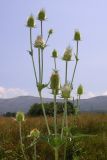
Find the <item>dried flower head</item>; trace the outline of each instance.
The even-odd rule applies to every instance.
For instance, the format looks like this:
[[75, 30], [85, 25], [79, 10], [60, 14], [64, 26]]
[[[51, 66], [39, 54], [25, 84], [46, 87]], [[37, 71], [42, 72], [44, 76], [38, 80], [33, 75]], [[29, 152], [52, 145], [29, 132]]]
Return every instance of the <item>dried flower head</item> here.
[[71, 86], [68, 82], [68, 84], [66, 84], [61, 88], [61, 92], [62, 98], [70, 98], [71, 90]]
[[80, 41], [81, 39], [80, 32], [79, 31], [75, 31], [74, 36], [74, 40], [76, 41]]
[[40, 137], [40, 131], [36, 128], [30, 131], [30, 135], [27, 137], [31, 137], [37, 139]]
[[57, 50], [54, 49], [52, 53], [52, 57], [55, 58], [59, 57], [58, 56], [58, 54]]
[[42, 37], [43, 36], [38, 36], [36, 40], [35, 41], [34, 46], [35, 48], [39, 48], [44, 49], [45, 45], [45, 43]]
[[77, 93], [78, 95], [82, 95], [84, 91], [83, 87], [84, 86], [80, 85], [79, 86], [77, 89]]
[[38, 14], [38, 20], [42, 21], [46, 20], [46, 14], [44, 9], [41, 9]]
[[58, 91], [60, 86], [60, 80], [59, 76], [58, 71], [54, 71], [51, 76], [50, 81], [50, 87], [54, 92], [54, 90]]
[[66, 61], [71, 61], [72, 55], [72, 49], [69, 47], [67, 47], [65, 51], [62, 59]]
[[28, 17], [27, 21], [27, 25], [26, 26], [30, 28], [34, 28], [35, 26], [35, 21], [33, 16], [32, 15]]
[[21, 122], [25, 121], [25, 116], [23, 112], [17, 112], [16, 116], [16, 120], [17, 122]]
[[53, 32], [53, 29], [49, 29], [48, 33], [50, 36]]

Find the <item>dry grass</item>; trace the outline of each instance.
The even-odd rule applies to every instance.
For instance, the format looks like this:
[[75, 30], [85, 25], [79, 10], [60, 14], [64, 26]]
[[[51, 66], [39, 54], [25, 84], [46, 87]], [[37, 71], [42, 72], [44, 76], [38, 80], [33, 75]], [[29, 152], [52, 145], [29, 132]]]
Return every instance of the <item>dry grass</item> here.
[[[96, 135], [98, 135], [94, 137], [82, 138], [78, 141], [83, 153], [82, 154], [80, 159], [83, 160], [107, 160], [107, 114], [97, 114], [83, 113], [77, 117], [76, 123], [78, 127], [78, 131], [82, 131], [84, 133]], [[18, 125], [16, 121], [11, 118], [0, 117], [0, 160], [22, 160], [20, 148], [19, 138], [19, 134]], [[38, 128], [41, 132], [42, 133], [46, 133], [47, 131], [45, 126], [45, 122], [43, 117], [39, 117], [33, 118], [26, 117], [26, 121], [23, 124], [23, 134], [25, 145], [27, 146], [30, 141], [26, 137], [33, 128]], [[48, 160], [49, 158], [49, 154], [51, 154], [50, 160], [52, 160], [55, 158], [51, 158], [53, 154], [53, 152], [51, 148], [50, 150], [48, 145], [40, 142], [40, 144], [38, 144], [38, 154], [42, 157], [37, 159], [44, 160]], [[72, 116], [68, 116], [69, 126], [72, 126], [74, 119]], [[49, 123], [52, 131], [53, 129], [53, 119], [52, 117], [48, 117]], [[59, 125], [59, 130], [60, 132], [61, 120], [61, 116], [57, 117], [57, 121]], [[28, 157], [32, 157], [32, 150], [30, 149], [31, 150], [27, 150]], [[28, 159], [32, 160], [31, 158]]]

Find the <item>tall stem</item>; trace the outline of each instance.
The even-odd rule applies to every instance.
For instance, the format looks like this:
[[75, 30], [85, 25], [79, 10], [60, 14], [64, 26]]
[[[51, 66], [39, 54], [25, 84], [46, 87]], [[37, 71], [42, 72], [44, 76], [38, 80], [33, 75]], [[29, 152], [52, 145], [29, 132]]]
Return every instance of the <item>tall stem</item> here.
[[[41, 67], [41, 84], [43, 80], [43, 70], [44, 66], [43, 68], [44, 63], [43, 50], [42, 48], [41, 51], [41, 64], [42, 62]], [[41, 36], [43, 39], [43, 21], [41, 21]]]
[[35, 160], [37, 160], [37, 154], [36, 151], [37, 153], [36, 148], [36, 142], [34, 145], [34, 156]]
[[[64, 124], [66, 125], [66, 128], [68, 128], [68, 124], [67, 115], [67, 99], [64, 99], [64, 111], [62, 121], [62, 125], [61, 136], [61, 140], [63, 138]], [[65, 84], [67, 84], [67, 78], [68, 66], [68, 62], [66, 61], [65, 74]]]
[[58, 150], [59, 149], [55, 148], [55, 160], [58, 160]]
[[56, 69], [56, 58], [54, 58], [54, 59], [55, 71]]
[[56, 91], [54, 89], [54, 126], [55, 138], [57, 135], [57, 112], [56, 99]]
[[68, 66], [68, 62], [66, 60], [66, 65], [65, 69], [66, 67], [65, 72], [65, 85], [67, 82], [67, 78]]
[[22, 133], [22, 129], [21, 122], [19, 122], [19, 129], [20, 139], [20, 143], [23, 156], [25, 160], [27, 160], [27, 158], [25, 154], [23, 146]]
[[39, 68], [39, 83], [41, 83], [41, 63], [40, 52], [40, 48], [38, 48], [38, 56]]
[[48, 122], [45, 110], [43, 102], [43, 97], [42, 99], [41, 91], [39, 91], [39, 94], [42, 108], [44, 117], [45, 119], [45, 121], [48, 132], [49, 136], [51, 134], [50, 129], [48, 123]]
[[73, 85], [73, 83], [76, 70], [78, 61], [78, 42], [77, 40], [77, 44], [76, 55], [76, 61], [74, 69], [72, 78], [71, 83], [71, 88]]
[[34, 60], [33, 53], [32, 40], [32, 28], [30, 28], [30, 44], [31, 54], [33, 67], [34, 71], [34, 75], [36, 80], [36, 85], [38, 83], [36, 70]]
[[65, 122], [66, 128], [68, 128], [68, 124], [67, 113], [67, 99], [65, 99]]

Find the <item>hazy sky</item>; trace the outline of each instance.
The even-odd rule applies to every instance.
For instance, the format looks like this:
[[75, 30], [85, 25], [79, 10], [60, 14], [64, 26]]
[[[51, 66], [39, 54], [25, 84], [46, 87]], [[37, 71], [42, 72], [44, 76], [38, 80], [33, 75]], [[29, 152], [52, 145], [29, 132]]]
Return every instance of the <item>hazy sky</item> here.
[[[97, 95], [107, 94], [107, 30], [107, 0], [43, 0], [0, 0], [0, 97], [11, 97], [21, 95], [32, 94], [37, 96], [31, 60], [26, 50], [30, 49], [29, 48], [29, 31], [26, 27], [26, 20], [28, 16], [32, 13], [36, 18], [38, 11], [42, 8], [46, 9], [47, 20], [44, 24], [44, 37], [46, 40], [47, 31], [49, 28], [53, 28], [54, 32], [49, 42], [49, 46], [44, 53], [45, 57], [45, 75], [44, 80], [46, 83], [49, 78], [52, 71], [53, 66], [53, 62], [51, 57], [51, 53], [54, 48], [58, 50], [60, 58], [63, 54], [65, 49], [69, 44], [75, 50], [75, 43], [73, 40], [74, 29], [79, 29], [81, 33], [82, 40], [79, 45], [79, 56], [80, 60], [78, 66], [78, 70], [76, 74], [74, 86], [75, 90], [80, 83], [85, 87], [85, 93], [84, 97], [87, 97]], [[59, 58], [58, 64], [63, 84], [64, 78], [64, 64]], [[39, 27], [40, 23], [36, 20], [36, 28], [33, 35], [33, 41], [35, 40], [40, 31]], [[74, 62], [70, 62], [69, 67], [69, 81], [72, 75], [72, 71], [74, 66]], [[49, 96], [50, 90], [49, 90], [44, 93], [45, 96]], [[37, 57], [37, 52], [35, 49], [35, 60]]]

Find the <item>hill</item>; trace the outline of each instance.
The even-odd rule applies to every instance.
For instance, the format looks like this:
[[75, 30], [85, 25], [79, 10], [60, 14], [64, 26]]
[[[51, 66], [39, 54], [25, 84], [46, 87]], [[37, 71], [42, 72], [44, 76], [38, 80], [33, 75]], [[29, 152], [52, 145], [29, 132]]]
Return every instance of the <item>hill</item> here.
[[[40, 101], [39, 97], [27, 96], [22, 96], [18, 97], [9, 99], [0, 99], [0, 112], [1, 114], [7, 112], [13, 112], [22, 111], [27, 112], [32, 104], [36, 103], [40, 103]], [[100, 96], [96, 97], [87, 99], [81, 99], [80, 102], [80, 107], [81, 111], [88, 112], [107, 112], [107, 96]], [[44, 98], [44, 102], [52, 102], [52, 99], [48, 98]], [[59, 100], [57, 101], [61, 101], [63, 100]]]

